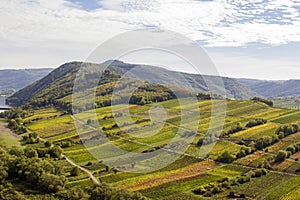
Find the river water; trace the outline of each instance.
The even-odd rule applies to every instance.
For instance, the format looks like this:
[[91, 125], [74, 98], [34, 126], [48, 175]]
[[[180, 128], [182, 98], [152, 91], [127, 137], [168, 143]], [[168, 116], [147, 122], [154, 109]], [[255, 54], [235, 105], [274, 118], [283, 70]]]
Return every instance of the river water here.
[[0, 109], [0, 113], [5, 111], [1, 109], [1, 108], [10, 107], [6, 105], [5, 101], [5, 97], [4, 96], [0, 96]]

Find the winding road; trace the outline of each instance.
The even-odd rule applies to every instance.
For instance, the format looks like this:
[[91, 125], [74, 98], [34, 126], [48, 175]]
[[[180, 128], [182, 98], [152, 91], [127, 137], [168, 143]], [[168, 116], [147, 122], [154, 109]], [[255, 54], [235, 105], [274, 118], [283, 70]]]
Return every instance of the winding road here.
[[[92, 172], [85, 168], [75, 163], [69, 158], [66, 155], [62, 154], [62, 158], [65, 158], [65, 160], [75, 167], [77, 167], [84, 172], [88, 174], [88, 175], [91, 179], [96, 185], [100, 185], [100, 181], [94, 176]], [[40, 141], [44, 142], [48, 141], [46, 139], [39, 137], [38, 137]], [[52, 145], [53, 147], [53, 144]]]

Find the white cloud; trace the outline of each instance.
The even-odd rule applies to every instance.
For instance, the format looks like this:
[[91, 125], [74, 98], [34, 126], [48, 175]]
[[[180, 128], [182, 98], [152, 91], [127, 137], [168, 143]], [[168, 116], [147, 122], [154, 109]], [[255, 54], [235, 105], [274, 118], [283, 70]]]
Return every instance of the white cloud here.
[[[1, 33], [3, 39], [14, 41], [23, 40], [37, 41], [44, 40], [49, 40], [88, 41], [97, 42], [124, 31], [149, 26], [156, 26], [163, 29], [167, 29], [179, 32], [195, 40], [202, 40], [210, 46], [243, 46], [251, 42], [262, 42], [267, 44], [276, 45], [294, 41], [300, 41], [300, 29], [299, 10], [293, 7], [300, 4], [295, 1], [289, 0], [264, 1], [260, 0], [246, 1], [227, 1], [223, 0], [215, 1], [171, 0], [158, 1], [142, 0], [100, 0], [99, 3], [102, 8], [89, 12], [80, 9], [77, 4], [73, 4], [65, 0], [37, 0], [33, 1], [3, 0], [0, 3], [1, 10], [0, 11]], [[274, 14], [269, 14], [268, 18], [273, 22], [277, 20], [278, 24], [269, 22], [266, 16], [262, 16], [266, 10], [276, 12], [281, 9], [282, 15], [279, 17]], [[203, 34], [203, 30], [211, 33], [210, 36]], [[290, 23], [286, 25], [280, 24], [281, 22]]]
[[[66, 60], [75, 58], [84, 59], [87, 54], [86, 50], [91, 50], [104, 41], [116, 35], [126, 31], [147, 27], [156, 27], [178, 32], [194, 40], [200, 40], [209, 47], [241, 47], [253, 43], [261, 43], [269, 45], [277, 45], [300, 41], [300, 23], [299, 10], [300, 2], [296, 0], [244, 0], [240, 1], [230, 0], [201, 1], [191, 0], [99, 0], [99, 4], [103, 7], [90, 11], [83, 10], [79, 5], [66, 0], [0, 0], [0, 34], [1, 66], [9, 65], [8, 57], [13, 57], [13, 49], [19, 53], [25, 48], [38, 53], [43, 52], [44, 65], [48, 63], [54, 64], [53, 59], [47, 59], [45, 49], [49, 48], [48, 54], [56, 54], [56, 63], [63, 61], [63, 55]], [[11, 51], [11, 56], [2, 54], [7, 45]], [[24, 53], [27, 62], [34, 57]], [[41, 58], [36, 64], [41, 65], [43, 62]]]

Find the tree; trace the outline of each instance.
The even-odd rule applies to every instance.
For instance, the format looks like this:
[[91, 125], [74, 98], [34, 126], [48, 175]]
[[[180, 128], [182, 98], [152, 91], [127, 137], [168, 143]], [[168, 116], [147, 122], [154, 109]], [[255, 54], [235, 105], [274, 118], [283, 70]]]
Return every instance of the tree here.
[[2, 184], [6, 181], [5, 180], [8, 176], [8, 167], [4, 166], [1, 166], [0, 164], [0, 184]]
[[230, 134], [231, 134], [244, 130], [244, 129], [241, 124], [240, 122], [236, 124], [230, 128], [231, 129], [227, 131], [228, 136]]
[[279, 151], [275, 159], [276, 162], [280, 162], [284, 161], [287, 157], [287, 152], [285, 151], [281, 151], [283, 150]]
[[217, 161], [226, 163], [230, 163], [234, 161], [236, 158], [235, 156], [231, 154], [227, 151], [223, 152], [217, 159]]
[[63, 189], [65, 186], [66, 182], [66, 178], [63, 176], [58, 176], [53, 174], [47, 173], [42, 173], [40, 177], [39, 178], [39, 186], [41, 189], [42, 190], [53, 193], [63, 190]]
[[88, 119], [86, 124], [89, 125], [93, 122], [92, 121], [91, 119]]
[[15, 147], [11, 147], [13, 148], [8, 152], [12, 155], [16, 155], [15, 156], [19, 157], [25, 154], [24, 153], [24, 152], [21, 148], [17, 147], [13, 146]]
[[51, 148], [49, 152], [51, 157], [56, 158], [57, 158], [61, 159], [62, 157], [62, 150], [59, 146], [55, 146]]
[[266, 104], [272, 107], [273, 107], [274, 104], [273, 101], [266, 99], [258, 97], [254, 97], [253, 99], [250, 99], [257, 102], [261, 102]]
[[36, 150], [32, 148], [27, 147], [24, 151], [24, 155], [29, 158], [39, 157], [38, 156], [38, 154]]
[[80, 170], [77, 166], [73, 168], [72, 168], [71, 172], [71, 176], [78, 176], [80, 174]]
[[51, 147], [52, 145], [53, 144], [49, 141], [46, 141], [45, 143], [45, 147]]

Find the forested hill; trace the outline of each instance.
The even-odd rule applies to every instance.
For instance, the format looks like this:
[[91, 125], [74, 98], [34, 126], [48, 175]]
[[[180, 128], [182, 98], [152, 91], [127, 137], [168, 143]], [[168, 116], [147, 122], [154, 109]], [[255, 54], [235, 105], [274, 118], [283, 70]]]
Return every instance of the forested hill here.
[[52, 71], [54, 69], [48, 68], [45, 68], [41, 69], [31, 69], [9, 70], [11, 69], [4, 70], [0, 70], [0, 91], [4, 92], [11, 91], [15, 91], [21, 89], [38, 80], [44, 77]]
[[[99, 106], [102, 106], [107, 103], [107, 95], [111, 95], [111, 92], [105, 92], [112, 90], [116, 81], [119, 79], [121, 74], [137, 66], [140, 67], [141, 72], [140, 80], [148, 80], [148, 85], [140, 90], [137, 95], [139, 100], [142, 100], [143, 92], [151, 92], [150, 98], [157, 100], [160, 96], [163, 100], [172, 99], [174, 95], [172, 92], [167, 89], [155, 84], [164, 80], [169, 81], [167, 77], [174, 77], [174, 74], [180, 74], [176, 77], [182, 77], [182, 79], [172, 79], [172, 84], [179, 87], [181, 86], [183, 82], [187, 80], [190, 84], [200, 92], [208, 92], [206, 82], [210, 82], [210, 86], [217, 93], [222, 90], [220, 85], [216, 84], [217, 77], [213, 76], [204, 76], [171, 71], [161, 68], [152, 66], [128, 64], [120, 61], [114, 61], [108, 69], [106, 76], [106, 82], [98, 83], [102, 86], [97, 88], [97, 94], [100, 98], [98, 102]], [[71, 62], [63, 65], [51, 72], [49, 75], [14, 94], [13, 96], [9, 97], [7, 101], [9, 105], [16, 106], [27, 104], [42, 106], [49, 104], [57, 104], [60, 106], [70, 108], [71, 96], [76, 75], [80, 67], [84, 63], [80, 62]], [[224, 78], [223, 79], [227, 95], [228, 98], [243, 99], [250, 99], [257, 94], [238, 82], [237, 80], [230, 78]], [[89, 64], [95, 67], [102, 65], [94, 64]]]
[[72, 62], [63, 65], [53, 71], [45, 77], [26, 87], [17, 92], [13, 95], [7, 99], [7, 104], [14, 106], [18, 106], [22, 105], [26, 103], [37, 101], [42, 98], [46, 101], [53, 99], [58, 99], [67, 95], [71, 93], [73, 88], [73, 83], [75, 79], [77, 71], [78, 71], [81, 65], [81, 62]]
[[252, 79], [237, 79], [240, 83], [248, 87], [262, 96], [269, 97], [281, 97], [296, 96], [300, 96], [300, 80], [296, 80], [276, 81], [268, 81]]

